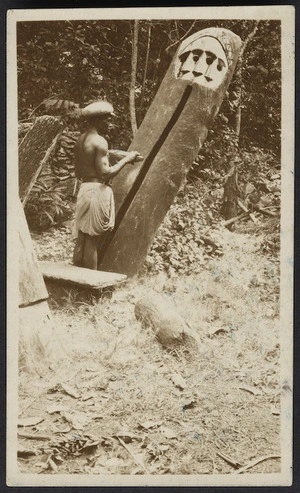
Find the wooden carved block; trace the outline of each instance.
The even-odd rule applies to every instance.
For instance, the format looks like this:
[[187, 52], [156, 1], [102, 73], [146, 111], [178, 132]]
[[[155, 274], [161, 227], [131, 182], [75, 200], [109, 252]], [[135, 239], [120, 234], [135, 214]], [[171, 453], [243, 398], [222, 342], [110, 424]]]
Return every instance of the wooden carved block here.
[[147, 254], [156, 232], [173, 201], [186, 175], [204, 142], [209, 128], [218, 112], [236, 65], [241, 44], [240, 38], [227, 29], [209, 28], [194, 34], [182, 42], [156, 95], [129, 149], [136, 150], [144, 157], [143, 161], [133, 166], [127, 166], [115, 177], [113, 184], [116, 206], [116, 222], [114, 230], [108, 234], [99, 249], [99, 269], [117, 272], [131, 276], [137, 273]]
[[51, 116], [44, 116], [37, 118], [34, 124], [24, 137], [19, 146], [19, 194], [23, 207], [44, 164], [48, 161], [49, 157], [55, 146], [57, 140], [63, 128], [63, 124], [58, 118]]
[[36, 255], [33, 246], [23, 209], [19, 200], [18, 206], [19, 220], [18, 226], [19, 242], [19, 307], [29, 306], [38, 302], [44, 301], [48, 298], [48, 294], [42, 274], [40, 271]]

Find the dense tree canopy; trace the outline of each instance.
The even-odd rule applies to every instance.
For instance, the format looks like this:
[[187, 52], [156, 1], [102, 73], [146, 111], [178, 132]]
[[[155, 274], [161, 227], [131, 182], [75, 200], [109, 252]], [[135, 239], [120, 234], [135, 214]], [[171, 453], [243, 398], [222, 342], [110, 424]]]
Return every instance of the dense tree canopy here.
[[[114, 104], [118, 115], [115, 133], [111, 137], [111, 146], [126, 148], [132, 139], [129, 106], [129, 94], [131, 79], [131, 64], [134, 21], [129, 20], [115, 21], [101, 20], [67, 21], [35, 21], [18, 23], [17, 36], [19, 119], [25, 120], [32, 116], [46, 112], [41, 104], [46, 98], [55, 97], [76, 102], [81, 106], [98, 99], [107, 99]], [[274, 21], [228, 20], [224, 21], [208, 20], [141, 20], [139, 24], [135, 100], [137, 124], [140, 124], [152, 100], [181, 40], [199, 30], [211, 26], [228, 28], [240, 36], [247, 44], [243, 57], [234, 77], [208, 140], [206, 147], [211, 147], [217, 153], [227, 152], [231, 142], [231, 133], [236, 131], [236, 115], [239, 108], [241, 114], [239, 142], [242, 148], [260, 147], [279, 154], [280, 148], [280, 110], [281, 106], [280, 89], [281, 82], [280, 35], [280, 22]]]

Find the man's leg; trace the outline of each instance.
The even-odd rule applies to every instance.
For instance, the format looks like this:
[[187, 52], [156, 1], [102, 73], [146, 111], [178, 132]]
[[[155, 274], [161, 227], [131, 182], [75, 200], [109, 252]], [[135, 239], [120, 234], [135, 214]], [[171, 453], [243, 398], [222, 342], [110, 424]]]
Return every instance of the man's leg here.
[[81, 267], [83, 262], [84, 247], [86, 235], [81, 231], [79, 229], [74, 249], [73, 256], [73, 265]]
[[97, 250], [98, 243], [99, 239], [99, 236], [94, 236], [84, 235], [86, 236], [84, 245], [83, 262], [83, 267], [95, 270], [97, 270], [98, 257]]

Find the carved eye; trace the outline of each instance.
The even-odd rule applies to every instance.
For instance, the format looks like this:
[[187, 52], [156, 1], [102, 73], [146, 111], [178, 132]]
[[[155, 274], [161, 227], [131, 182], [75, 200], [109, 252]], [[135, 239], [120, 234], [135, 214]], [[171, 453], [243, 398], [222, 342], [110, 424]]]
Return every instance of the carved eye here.
[[216, 58], [217, 58], [216, 55], [215, 55], [211, 52], [207, 51], [206, 54], [206, 61], [207, 65], [211, 65]]
[[197, 62], [203, 53], [203, 50], [194, 50], [192, 51], [193, 55], [193, 61], [196, 62]]
[[186, 61], [188, 57], [191, 52], [189, 51], [186, 52], [179, 56], [179, 58], [182, 64], [183, 63]]
[[223, 60], [219, 59], [218, 60], [217, 69], [218, 71], [222, 71], [225, 66], [225, 64]]

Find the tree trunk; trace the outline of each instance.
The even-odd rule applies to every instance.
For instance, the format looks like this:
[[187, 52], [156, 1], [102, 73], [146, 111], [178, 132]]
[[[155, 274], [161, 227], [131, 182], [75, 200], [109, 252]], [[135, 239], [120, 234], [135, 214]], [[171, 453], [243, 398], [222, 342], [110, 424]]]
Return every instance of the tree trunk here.
[[138, 43], [138, 39], [139, 21], [135, 19], [134, 24], [134, 28], [133, 39], [132, 50], [131, 71], [130, 94], [130, 112], [132, 131], [134, 137], [137, 131], [137, 126], [135, 106], [135, 97], [136, 79], [137, 65]]
[[147, 48], [145, 63], [144, 73], [142, 87], [139, 106], [141, 109], [143, 103], [145, 87], [147, 73], [149, 57], [150, 48], [151, 36], [151, 21], [149, 21], [148, 29]]
[[243, 61], [245, 51], [249, 43], [255, 35], [257, 31], [259, 22], [260, 21], [256, 21], [253, 29], [246, 38], [243, 43], [242, 47], [240, 51], [238, 64], [236, 72], [236, 82], [238, 86], [238, 93], [236, 103], [237, 107], [235, 117], [235, 130], [237, 142], [237, 146], [239, 145], [240, 133], [241, 128], [242, 110], [242, 84], [243, 80], [242, 76], [243, 66], [244, 59]]
[[[235, 229], [235, 222], [230, 222], [229, 220], [236, 217], [238, 213], [238, 203], [237, 203], [239, 192], [237, 180], [238, 174], [237, 166], [233, 166], [226, 178], [224, 189], [223, 212], [225, 220], [229, 222], [225, 226], [230, 230]], [[236, 83], [238, 87], [237, 91], [235, 121], [235, 132], [236, 138], [235, 143], [238, 150], [239, 147], [240, 138], [242, 115], [243, 83], [242, 71], [243, 71], [244, 54], [248, 44], [256, 34], [258, 27], [259, 21], [255, 21], [254, 27], [245, 40], [240, 51], [239, 56], [236, 73]]]
[[236, 112], [235, 117], [235, 131], [237, 140], [237, 144], [239, 144], [240, 135], [241, 125], [242, 111], [241, 104], [239, 101], [239, 105]]
[[[226, 221], [237, 216], [238, 214], [238, 202], [239, 190], [237, 180], [237, 165], [233, 165], [225, 179], [224, 189], [223, 208], [223, 214]], [[234, 225], [235, 224], [231, 223], [225, 226], [230, 230], [234, 229]]]

